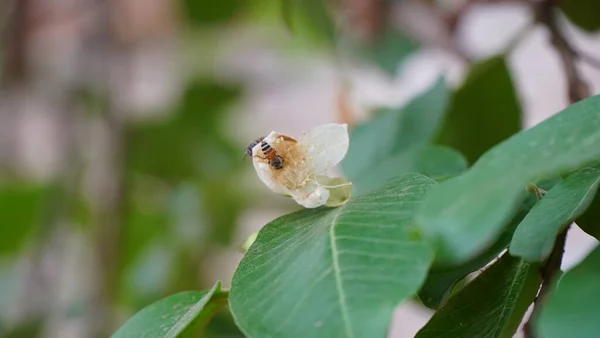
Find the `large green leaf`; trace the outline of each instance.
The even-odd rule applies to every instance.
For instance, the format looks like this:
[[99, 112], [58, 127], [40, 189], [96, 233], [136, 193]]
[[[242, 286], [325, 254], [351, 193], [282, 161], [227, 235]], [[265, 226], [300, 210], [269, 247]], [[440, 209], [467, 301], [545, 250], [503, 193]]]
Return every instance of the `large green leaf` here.
[[307, 209], [278, 218], [262, 228], [234, 275], [229, 299], [230, 307], [239, 327], [248, 337], [314, 337], [385, 337], [393, 310], [402, 300], [416, 293], [424, 279], [433, 258], [430, 248], [416, 236], [412, 224], [412, 216], [424, 194], [437, 183], [423, 175], [407, 174], [370, 194], [353, 198], [341, 207], [331, 208]]
[[557, 288], [550, 294], [536, 324], [537, 331], [545, 338], [562, 338], [566, 337], [589, 338], [596, 338], [600, 330], [600, 321], [598, 317], [600, 310], [600, 262], [600, 248], [596, 248], [592, 253], [570, 271], [566, 272], [558, 282]]
[[451, 292], [454, 285], [469, 274], [482, 268], [500, 255], [508, 246], [515, 230], [517, 226], [530, 211], [537, 200], [535, 196], [529, 196], [509, 225], [494, 244], [481, 254], [465, 263], [455, 266], [435, 266], [430, 270], [426, 280], [418, 294], [418, 296], [422, 303], [429, 308], [436, 309], [444, 304]]
[[600, 95], [580, 101], [538, 125], [514, 136], [487, 152], [464, 175], [445, 181], [428, 194], [421, 206], [416, 219], [424, 234], [438, 249], [436, 260], [459, 263], [469, 260], [494, 242], [505, 226], [515, 214], [526, 194], [526, 184], [535, 182], [539, 179], [552, 177], [582, 168], [600, 158]]
[[221, 283], [217, 281], [210, 291], [204, 292], [182, 292], [168, 297], [158, 301], [150, 305], [139, 312], [125, 323], [112, 337], [117, 338], [146, 337], [167, 338], [182, 337], [195, 337], [197, 332], [203, 328], [213, 314], [226, 305], [227, 293], [221, 291]]
[[350, 180], [355, 180], [360, 177], [371, 168], [377, 166], [383, 161], [393, 155], [401, 153], [414, 147], [419, 147], [427, 144], [435, 134], [446, 109], [449, 95], [444, 79], [440, 78], [425, 92], [415, 98], [404, 107], [397, 109], [388, 108], [382, 109], [369, 121], [354, 128], [350, 134], [350, 148], [342, 164], [343, 171]]
[[559, 1], [559, 6], [568, 19], [576, 25], [587, 31], [592, 32], [596, 31], [600, 29], [600, 21], [597, 14], [600, 13], [600, 1], [596, 0], [566, 0], [564, 1]]
[[446, 117], [438, 139], [440, 143], [453, 147], [466, 156], [470, 163], [474, 163], [483, 153], [495, 145], [521, 130], [522, 124], [521, 117], [522, 113], [519, 101], [505, 58], [501, 56], [496, 56], [474, 65], [470, 70], [465, 81], [452, 98], [451, 107]]
[[567, 226], [586, 210], [592, 201], [600, 183], [600, 164], [582, 169], [570, 175], [547, 193], [540, 202], [536, 204], [517, 228], [512, 239], [509, 250], [511, 255], [521, 257], [530, 262], [542, 262], [548, 257], [554, 245], [556, 236]]
[[371, 169], [364, 173], [353, 182], [353, 194], [358, 195], [378, 188], [382, 186], [390, 179], [398, 175], [412, 172], [422, 174], [435, 179], [443, 177], [456, 175], [463, 172], [467, 169], [467, 163], [463, 156], [451, 148], [439, 146], [425, 146], [408, 150], [392, 156], [378, 163], [374, 163]]
[[445, 306], [438, 310], [426, 325], [417, 333], [416, 338], [443, 337], [509, 338], [513, 336], [523, 316], [536, 296], [541, 280], [539, 273], [537, 272], [538, 266], [530, 264], [504, 253], [500, 259], [458, 293], [451, 298]]
[[41, 214], [45, 196], [48, 191], [47, 187], [42, 186], [35, 183], [13, 182], [5, 182], [0, 184], [0, 255], [4, 255], [14, 253], [20, 249], [34, 231], [36, 223], [40, 221]]

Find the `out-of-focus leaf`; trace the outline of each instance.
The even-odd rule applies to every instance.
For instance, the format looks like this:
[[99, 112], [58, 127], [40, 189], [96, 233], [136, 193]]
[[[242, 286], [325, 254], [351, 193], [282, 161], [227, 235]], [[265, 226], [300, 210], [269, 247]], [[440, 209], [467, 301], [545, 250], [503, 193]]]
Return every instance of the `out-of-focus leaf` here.
[[19, 324], [13, 327], [3, 328], [0, 323], [0, 337], [5, 338], [23, 338], [40, 337], [44, 330], [44, 320], [41, 318], [35, 318]]
[[165, 241], [156, 241], [144, 248], [132, 263], [126, 272], [125, 279], [126, 284], [125, 291], [125, 297], [129, 304], [135, 304], [148, 299], [154, 299], [167, 289], [175, 259], [175, 254], [172, 246], [166, 245]]
[[112, 336], [113, 338], [150, 337], [170, 338], [179, 337], [195, 337], [204, 327], [208, 322], [213, 314], [226, 305], [227, 293], [221, 291], [221, 283], [217, 282], [212, 289], [206, 292], [195, 291], [178, 293], [158, 301], [150, 305], [139, 312], [131, 318]]
[[227, 156], [231, 156], [232, 146], [220, 135], [222, 114], [225, 107], [238, 97], [240, 92], [237, 88], [226, 87], [210, 82], [194, 82], [188, 88], [178, 109], [167, 118], [134, 126], [131, 131], [131, 147], [128, 158], [129, 164], [133, 171], [161, 178], [170, 181], [180, 181], [184, 179], [193, 179], [204, 170], [210, 170], [221, 165], [223, 160], [229, 161]]
[[579, 27], [589, 32], [593, 32], [600, 29], [600, 21], [598, 18], [598, 13], [600, 13], [600, 2], [596, 0], [567, 0], [558, 2], [561, 9], [569, 20]]
[[[121, 255], [119, 259], [119, 277], [120, 281], [119, 298], [130, 303], [134, 303], [145, 297], [147, 293], [144, 288], [139, 288], [131, 285], [134, 281], [149, 270], [147, 260], [152, 247], [164, 242], [164, 238], [168, 234], [167, 229], [170, 216], [164, 203], [160, 198], [156, 198], [158, 192], [145, 186], [137, 185], [132, 185], [133, 189], [138, 189], [137, 193], [128, 195], [131, 199], [128, 203], [129, 207], [122, 230], [122, 238], [120, 242], [113, 245], [120, 245]], [[158, 261], [155, 267], [161, 266]], [[162, 282], [155, 279], [155, 283]]]
[[423, 235], [431, 241], [437, 248], [436, 260], [457, 263], [465, 262], [474, 257], [495, 241], [505, 226], [514, 216], [526, 195], [526, 185], [542, 178], [555, 177], [585, 167], [600, 158], [600, 94], [578, 102], [534, 127], [515, 135], [486, 153], [464, 174], [441, 183], [427, 195], [416, 217], [416, 223], [421, 227]]
[[361, 175], [353, 184], [353, 193], [357, 195], [376, 189], [382, 186], [390, 179], [399, 175], [412, 172], [422, 174], [435, 179], [441, 177], [457, 175], [467, 169], [467, 163], [462, 155], [450, 148], [439, 146], [424, 146], [408, 150], [392, 156], [378, 163], [374, 163], [371, 169]]
[[36, 223], [40, 221], [44, 200], [49, 189], [46, 187], [35, 183], [13, 182], [0, 182], [0, 256], [15, 253], [23, 246], [29, 237], [34, 231]]
[[416, 292], [423, 281], [433, 257], [428, 246], [415, 236], [412, 226], [412, 216], [422, 197], [436, 182], [420, 174], [407, 174], [371, 194], [353, 198], [341, 207], [306, 209], [278, 218], [261, 229], [256, 240], [242, 260], [233, 278], [229, 301], [232, 312], [240, 329], [249, 337], [334, 337], [338, 336], [383, 338], [386, 334], [392, 313], [399, 303]]
[[411, 40], [399, 31], [389, 27], [383, 34], [370, 45], [362, 47], [362, 53], [366, 59], [374, 63], [389, 75], [395, 76], [400, 65], [405, 58], [417, 50], [418, 46], [415, 42]]
[[543, 338], [559, 338], [568, 337], [589, 338], [596, 337], [600, 331], [600, 322], [597, 317], [600, 312], [600, 269], [600, 247], [597, 247], [579, 264], [562, 276], [553, 292], [549, 294], [547, 301], [541, 312], [538, 320], [535, 324], [536, 330]]
[[121, 259], [124, 266], [128, 266], [139, 256], [142, 251], [150, 245], [153, 240], [158, 238], [167, 231], [168, 216], [165, 210], [156, 209], [152, 210], [139, 208], [135, 208], [129, 212], [127, 222], [124, 227], [125, 250]]
[[548, 192], [533, 208], [517, 228], [512, 239], [509, 250], [511, 255], [520, 257], [530, 262], [542, 262], [550, 255], [557, 235], [587, 209], [592, 201], [600, 183], [600, 164], [579, 170], [570, 175]]
[[397, 109], [386, 108], [381, 110], [369, 121], [354, 128], [350, 134], [350, 147], [348, 153], [341, 165], [345, 174], [350, 180], [355, 181], [372, 168], [378, 166], [392, 155], [396, 155], [414, 147], [420, 147], [427, 144], [435, 134], [447, 107], [449, 94], [444, 79], [440, 78], [425, 92], [415, 98], [403, 108]]
[[417, 333], [416, 338], [437, 337], [445, 336], [452, 337], [506, 338], [513, 337], [523, 316], [536, 296], [541, 280], [538, 270], [539, 266], [530, 264], [504, 253], [501, 258], [463, 289], [451, 298], [441, 309], [437, 311], [426, 325]]
[[225, 245], [230, 243], [232, 236], [237, 224], [237, 220], [246, 203], [238, 190], [237, 186], [225, 180], [216, 180], [214, 181], [205, 181], [202, 185], [203, 196], [202, 200], [203, 206], [203, 213], [212, 226], [209, 230], [209, 234], [212, 242]]
[[[330, 4], [328, 0], [281, 0], [283, 9], [282, 13], [283, 19], [288, 27], [294, 27], [294, 33], [301, 32], [304, 27], [308, 28], [312, 34], [325, 40], [328, 44], [332, 45], [336, 39], [336, 30], [334, 21], [327, 7]], [[296, 23], [301, 21], [300, 28]]]
[[497, 56], [473, 65], [464, 82], [452, 98], [451, 107], [446, 117], [437, 140], [442, 144], [453, 147], [466, 156], [470, 164], [475, 162], [482, 154], [495, 145], [521, 130], [522, 124], [522, 114], [521, 107], [505, 58], [501, 56]]
[[221, 0], [217, 1], [207, 0], [182, 0], [182, 9], [185, 16], [190, 23], [197, 27], [204, 27], [208, 25], [220, 24], [229, 21], [243, 8], [244, 2], [243, 0]]

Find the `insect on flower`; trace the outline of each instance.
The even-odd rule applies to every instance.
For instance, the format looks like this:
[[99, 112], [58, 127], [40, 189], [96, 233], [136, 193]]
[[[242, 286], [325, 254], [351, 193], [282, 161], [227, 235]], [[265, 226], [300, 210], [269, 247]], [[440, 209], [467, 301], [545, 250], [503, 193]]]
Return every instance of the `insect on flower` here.
[[267, 136], [256, 140], [249, 144], [246, 151], [247, 156], [252, 156], [255, 169], [260, 180], [275, 193], [290, 196], [299, 204], [307, 208], [314, 208], [327, 204], [332, 189], [351, 185], [350, 181], [334, 185], [326, 184], [332, 180], [340, 180], [326, 176], [329, 170], [339, 163], [346, 155], [349, 145], [349, 139], [347, 125], [331, 123], [319, 126], [309, 133], [301, 135], [298, 139], [273, 131]]

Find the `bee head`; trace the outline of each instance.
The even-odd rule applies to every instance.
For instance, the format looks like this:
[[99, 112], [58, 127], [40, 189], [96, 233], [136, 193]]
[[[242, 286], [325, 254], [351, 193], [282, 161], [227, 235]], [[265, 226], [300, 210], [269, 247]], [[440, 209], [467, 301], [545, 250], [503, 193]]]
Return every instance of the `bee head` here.
[[246, 148], [244, 158], [247, 157], [251, 157], [252, 155], [252, 149], [260, 142], [265, 138], [263, 137], [261, 137], [249, 143]]

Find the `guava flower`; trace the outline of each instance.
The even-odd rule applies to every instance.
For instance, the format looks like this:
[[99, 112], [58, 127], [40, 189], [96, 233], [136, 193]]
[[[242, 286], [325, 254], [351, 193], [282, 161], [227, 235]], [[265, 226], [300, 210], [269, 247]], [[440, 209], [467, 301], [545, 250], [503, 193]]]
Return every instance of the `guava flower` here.
[[350, 183], [341, 178], [334, 178], [327, 176], [328, 172], [344, 158], [348, 150], [349, 144], [349, 138], [346, 124], [331, 123], [319, 126], [307, 134], [301, 135], [298, 139], [273, 131], [263, 139], [283, 160], [283, 166], [279, 168], [274, 167], [266, 157], [260, 141], [252, 149], [253, 163], [258, 176], [263, 183], [274, 192], [278, 194], [291, 196], [297, 203], [306, 208], [314, 208], [324, 205], [334, 206], [342, 204], [350, 197]]

